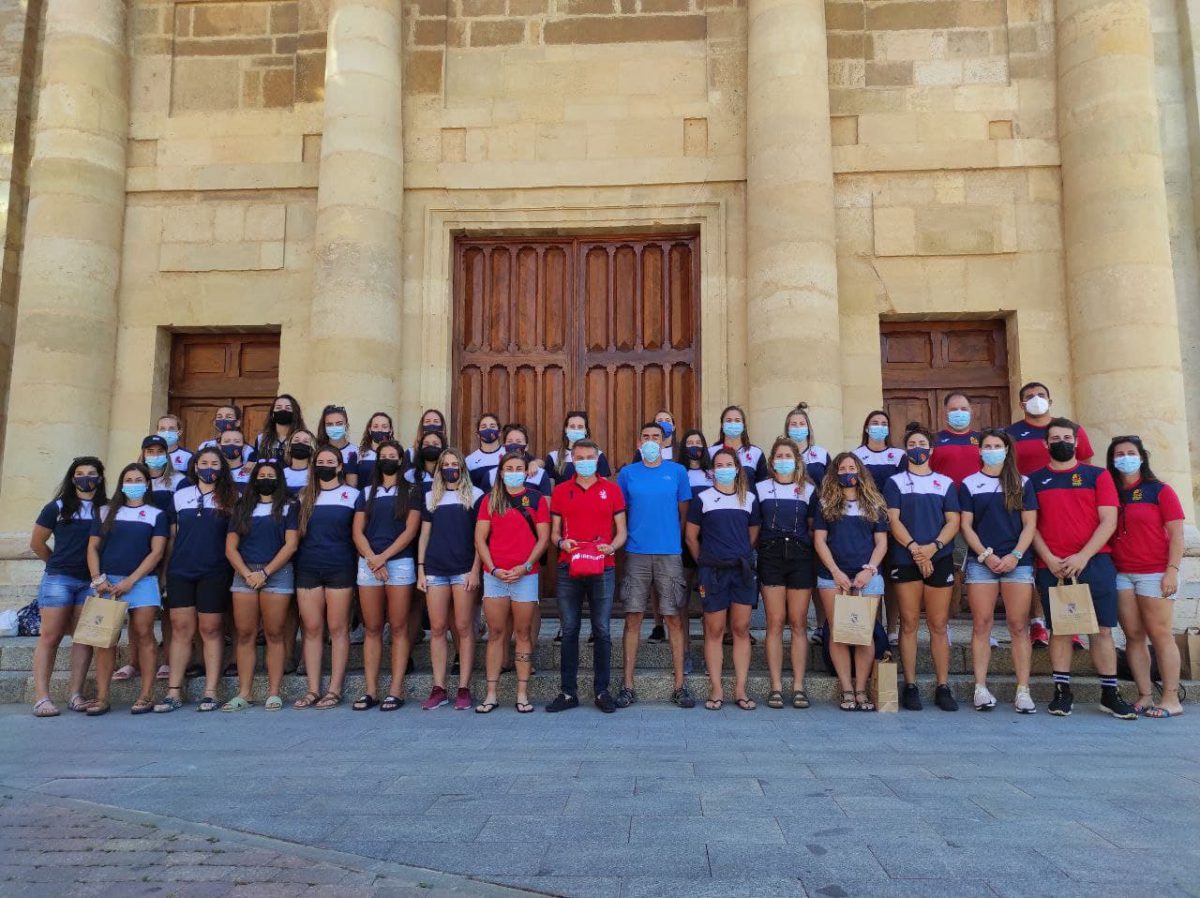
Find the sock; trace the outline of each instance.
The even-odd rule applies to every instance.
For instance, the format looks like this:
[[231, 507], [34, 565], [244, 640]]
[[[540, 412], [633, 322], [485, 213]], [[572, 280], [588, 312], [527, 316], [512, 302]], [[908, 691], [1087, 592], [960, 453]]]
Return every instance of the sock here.
[[1045, 626], [1045, 622], [1044, 618], [1040, 617], [1036, 617], [1030, 620], [1030, 626], [1037, 625]]
[[1053, 671], [1053, 680], [1056, 685], [1070, 686], [1071, 676], [1069, 672]]
[[1117, 687], [1117, 678], [1115, 675], [1111, 676], [1106, 676], [1102, 675], [1099, 677], [1102, 688], [1106, 690], [1110, 689], [1115, 690]]

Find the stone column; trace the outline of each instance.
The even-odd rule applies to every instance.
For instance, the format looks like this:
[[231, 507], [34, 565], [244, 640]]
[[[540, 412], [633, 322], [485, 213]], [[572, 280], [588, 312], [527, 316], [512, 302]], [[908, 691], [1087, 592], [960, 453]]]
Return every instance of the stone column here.
[[403, 202], [402, 80], [402, 0], [330, 0], [324, 117], [317, 209], [315, 270], [310, 327], [311, 350], [307, 402], [318, 410], [325, 402], [351, 403], [352, 427], [361, 428], [372, 411], [396, 409], [400, 371], [402, 206]]
[[784, 414], [800, 400], [808, 401], [818, 437], [832, 448], [842, 443], [842, 410], [833, 181], [825, 19], [822, 0], [750, 0], [748, 7], [747, 184], [747, 349], [752, 432], [757, 440], [767, 442], [782, 431]]
[[[105, 453], [113, 378], [118, 288], [124, 215], [128, 113], [125, 5], [121, 0], [47, 0], [30, 180], [3, 465], [3, 530], [27, 530], [36, 510], [50, 497], [72, 456]], [[121, 459], [108, 459], [117, 470]]]
[[1193, 509], [1182, 369], [1154, 76], [1154, 56], [1148, 0], [1058, 0], [1057, 11], [1058, 96], [1067, 292], [1077, 417], [1095, 435], [1096, 458], [1101, 458], [1111, 435], [1139, 433], [1153, 454], [1156, 473], [1175, 487], [1191, 515]]

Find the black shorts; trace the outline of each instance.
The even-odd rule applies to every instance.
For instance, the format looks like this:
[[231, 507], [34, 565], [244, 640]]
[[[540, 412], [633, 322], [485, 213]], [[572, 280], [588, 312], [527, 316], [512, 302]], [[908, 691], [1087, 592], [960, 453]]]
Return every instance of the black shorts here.
[[813, 554], [810, 546], [793, 540], [777, 539], [759, 545], [757, 552], [757, 573], [760, 586], [773, 587], [783, 586], [789, 589], [812, 589], [815, 585], [815, 571]]
[[167, 574], [167, 589], [166, 608], [171, 609], [195, 608], [199, 613], [214, 614], [222, 614], [229, 610], [231, 600], [230, 591], [233, 571], [227, 570], [220, 573], [196, 579]]
[[917, 565], [888, 565], [888, 580], [897, 583], [906, 583], [922, 581], [928, 586], [936, 588], [948, 587], [953, 585], [955, 576], [955, 568], [952, 553], [947, 553], [942, 557], [934, 560], [932, 573], [927, 577], [923, 577]]
[[297, 589], [313, 589], [318, 588], [341, 589], [352, 589], [357, 583], [357, 569], [355, 565], [340, 569], [317, 570], [300, 568], [295, 569], [295, 585]]

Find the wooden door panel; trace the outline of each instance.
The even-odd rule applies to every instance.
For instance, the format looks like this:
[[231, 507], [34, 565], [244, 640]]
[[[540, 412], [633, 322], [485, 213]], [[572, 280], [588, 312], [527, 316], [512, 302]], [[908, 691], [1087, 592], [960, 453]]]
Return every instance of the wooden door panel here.
[[894, 443], [899, 444], [905, 428], [911, 422], [918, 422], [928, 428], [937, 429], [938, 419], [934, 409], [936, 398], [935, 391], [894, 391], [885, 397], [885, 409], [890, 417]]
[[169, 391], [169, 410], [183, 419], [186, 445], [193, 447], [214, 436], [213, 419], [219, 406], [233, 404], [242, 409], [244, 431], [249, 442], [261, 427], [278, 389], [279, 335], [274, 333], [212, 333], [208, 334], [177, 334], [173, 336]]

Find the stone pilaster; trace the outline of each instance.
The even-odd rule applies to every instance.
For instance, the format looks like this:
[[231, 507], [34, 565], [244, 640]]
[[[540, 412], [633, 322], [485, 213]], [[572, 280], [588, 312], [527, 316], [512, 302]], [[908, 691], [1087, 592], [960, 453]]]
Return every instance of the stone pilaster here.
[[1148, 0], [1058, 0], [1057, 11], [1058, 97], [1068, 309], [1077, 416], [1094, 434], [1098, 460], [1113, 435], [1138, 433], [1153, 454], [1156, 473], [1175, 487], [1192, 515], [1192, 488], [1176, 306], [1154, 76], [1154, 57]]
[[330, 0], [324, 122], [319, 179], [314, 284], [310, 325], [311, 349], [307, 401], [317, 409], [326, 402], [351, 402], [352, 427], [361, 428], [372, 411], [397, 407], [400, 370], [402, 205], [403, 201], [402, 82], [402, 5], [400, 0]]
[[763, 443], [782, 431], [784, 414], [800, 400], [808, 401], [818, 438], [838, 446], [843, 438], [833, 183], [825, 20], [822, 0], [750, 0], [748, 8], [747, 179], [747, 349], [752, 432]]
[[0, 526], [5, 530], [27, 530], [37, 508], [49, 498], [71, 458], [80, 454], [103, 455], [107, 445], [110, 398], [113, 385], [116, 307], [124, 217], [128, 112], [125, 4], [120, 0], [47, 0], [38, 103], [29, 178], [29, 194], [4, 455]]

